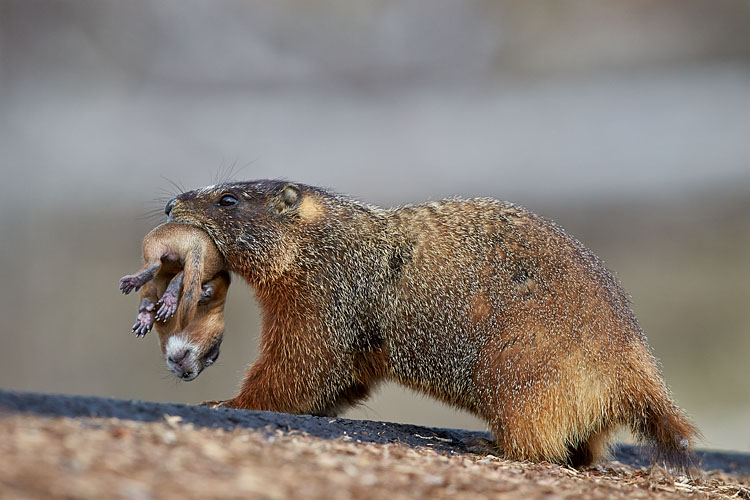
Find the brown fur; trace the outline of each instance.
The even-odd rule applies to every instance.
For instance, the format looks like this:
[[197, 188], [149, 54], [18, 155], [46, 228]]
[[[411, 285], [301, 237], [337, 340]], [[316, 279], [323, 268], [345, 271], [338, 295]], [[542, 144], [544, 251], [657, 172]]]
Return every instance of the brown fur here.
[[[167, 343], [171, 337], [179, 335], [183, 337], [192, 344], [198, 346], [198, 353], [204, 355], [212, 349], [217, 348], [223, 339], [224, 327], [224, 308], [230, 283], [229, 273], [221, 271], [205, 283], [202, 288], [211, 290], [211, 295], [207, 297], [203, 294], [197, 304], [195, 313], [192, 320], [183, 329], [180, 325], [180, 321], [176, 315], [163, 321], [156, 321], [154, 325], [162, 352], [164, 355]], [[154, 292], [148, 291], [149, 284], [146, 284], [142, 290], [142, 298], [147, 296], [149, 301], [163, 293], [163, 288], [155, 288]]]
[[[216, 185], [179, 195], [170, 208], [170, 219], [195, 225], [211, 235], [230, 269], [242, 275], [255, 289], [263, 314], [260, 356], [249, 370], [238, 395], [224, 406], [301, 413], [332, 414], [360, 401], [382, 380], [393, 380], [485, 418], [508, 458], [586, 465], [597, 461], [606, 453], [609, 437], [616, 428], [624, 425], [655, 445], [663, 457], [677, 463], [690, 458], [688, 447], [698, 432], [672, 402], [644, 336], [617, 281], [589, 250], [554, 224], [513, 204], [489, 199], [449, 200], [385, 210], [310, 186], [271, 181]], [[236, 201], [225, 206], [220, 202], [226, 194]]]
[[[219, 347], [224, 329], [223, 311], [230, 282], [229, 274], [222, 270], [224, 263], [222, 256], [209, 236], [194, 226], [169, 222], [159, 226], [147, 234], [143, 242], [144, 267], [135, 274], [121, 278], [121, 288], [124, 293], [141, 288], [141, 302], [138, 318], [132, 330], [142, 337], [155, 326], [159, 337], [160, 345], [163, 354], [169, 338], [179, 334], [199, 348], [199, 356]], [[173, 304], [169, 307], [162, 303], [171, 292]]]

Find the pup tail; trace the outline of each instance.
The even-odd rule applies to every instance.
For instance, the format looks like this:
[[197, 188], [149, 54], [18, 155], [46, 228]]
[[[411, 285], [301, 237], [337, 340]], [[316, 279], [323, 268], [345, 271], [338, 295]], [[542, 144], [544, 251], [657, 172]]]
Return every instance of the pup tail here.
[[655, 400], [651, 397], [644, 400], [640, 405], [639, 411], [634, 413], [633, 429], [637, 435], [654, 446], [654, 452], [653, 461], [662, 462], [685, 471], [689, 471], [697, 466], [697, 461], [692, 449], [696, 439], [700, 439], [700, 431], [690, 422], [681, 409], [676, 406], [667, 395], [663, 394], [662, 398]]
[[198, 302], [200, 298], [201, 294], [203, 263], [204, 254], [198, 248], [193, 248], [185, 258], [183, 271], [184, 275], [182, 291], [182, 296], [178, 308], [178, 315], [181, 327], [184, 330], [194, 318]]

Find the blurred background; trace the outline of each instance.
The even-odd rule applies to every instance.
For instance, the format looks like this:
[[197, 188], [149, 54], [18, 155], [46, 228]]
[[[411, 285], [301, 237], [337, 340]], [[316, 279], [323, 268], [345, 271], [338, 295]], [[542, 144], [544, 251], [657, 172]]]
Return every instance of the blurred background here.
[[[678, 403], [691, 414], [705, 435], [705, 447], [750, 451], [750, 4], [747, 0], [519, 1], [388, 0], [358, 1], [96, 0], [86, 1], [0, 0], [0, 319], [0, 384], [2, 388], [193, 403], [234, 396], [246, 366], [256, 357], [260, 321], [250, 288], [236, 278], [226, 309], [227, 329], [221, 359], [192, 383], [181, 383], [166, 371], [154, 333], [139, 341], [130, 332], [139, 300], [119, 294], [118, 278], [141, 267], [141, 237], [161, 221], [163, 204], [178, 191], [204, 186], [230, 174], [236, 179], [283, 178], [329, 187], [383, 207], [451, 196], [487, 196], [514, 201], [556, 221], [601, 256], [622, 281]], [[484, 424], [469, 415], [389, 384], [366, 404], [346, 416], [481, 430]]]

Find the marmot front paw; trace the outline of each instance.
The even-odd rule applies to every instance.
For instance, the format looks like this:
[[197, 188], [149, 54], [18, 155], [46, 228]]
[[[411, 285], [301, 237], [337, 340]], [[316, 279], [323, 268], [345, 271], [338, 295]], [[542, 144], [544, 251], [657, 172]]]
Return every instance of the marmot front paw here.
[[228, 400], [210, 400], [201, 402], [199, 406], [207, 406], [213, 408], [238, 408], [235, 403], [233, 399]]

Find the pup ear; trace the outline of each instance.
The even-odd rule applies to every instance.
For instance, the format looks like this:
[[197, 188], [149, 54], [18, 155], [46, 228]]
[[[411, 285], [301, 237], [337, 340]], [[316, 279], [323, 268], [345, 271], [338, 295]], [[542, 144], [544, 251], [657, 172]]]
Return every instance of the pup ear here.
[[288, 184], [280, 189], [276, 198], [276, 207], [278, 212], [281, 213], [295, 207], [299, 203], [301, 196], [301, 192], [298, 186], [292, 184]]

